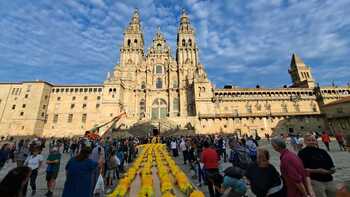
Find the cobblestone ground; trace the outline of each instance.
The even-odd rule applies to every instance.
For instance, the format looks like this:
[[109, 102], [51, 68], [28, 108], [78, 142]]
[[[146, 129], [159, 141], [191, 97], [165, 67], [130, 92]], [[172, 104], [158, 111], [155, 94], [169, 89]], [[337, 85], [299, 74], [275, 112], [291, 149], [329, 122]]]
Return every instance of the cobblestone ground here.
[[[338, 144], [333, 140], [330, 146], [331, 151], [329, 152], [335, 164], [336, 168], [336, 172], [334, 175], [334, 180], [338, 183], [346, 181], [350, 181], [350, 152], [339, 151]], [[276, 168], [279, 172], [279, 155], [266, 140], [260, 141], [260, 146], [268, 149], [270, 153], [270, 161]], [[183, 164], [183, 158], [181, 154], [175, 159], [178, 165], [182, 167], [182, 168], [195, 185], [199, 184], [198, 183], [198, 179], [193, 179], [194, 172], [190, 170], [189, 166]], [[209, 194], [207, 186], [202, 184], [202, 186], [197, 188], [205, 193], [206, 196], [209, 196]], [[232, 165], [226, 161], [226, 163], [220, 162], [220, 170], [223, 170]], [[321, 148], [326, 149], [322, 142], [318, 142]], [[247, 194], [250, 197], [255, 197], [249, 190]], [[292, 149], [289, 145], [289, 149], [292, 150]]]
[[[333, 159], [336, 166], [335, 181], [337, 182], [350, 181], [350, 153], [346, 152], [341, 152], [336, 142], [332, 142], [330, 154]], [[54, 196], [61, 196], [63, 190], [65, 178], [65, 166], [70, 157], [68, 153], [64, 153], [62, 159], [60, 167], [60, 171], [56, 183], [56, 188], [54, 192]], [[37, 193], [35, 196], [39, 197], [43, 197], [46, 192], [47, 192], [46, 187], [45, 174], [46, 164], [39, 170], [39, 174], [37, 180]], [[279, 156], [266, 141], [261, 141], [261, 146], [266, 148], [270, 150], [271, 156], [271, 162], [279, 171]], [[185, 172], [189, 177], [192, 182], [196, 185], [198, 183], [197, 179], [192, 179], [193, 172], [190, 171], [189, 166], [183, 164], [182, 156], [175, 158], [177, 163]], [[7, 174], [9, 170], [15, 167], [15, 163], [8, 162], [0, 172], [0, 181]], [[210, 196], [208, 194], [207, 186], [203, 185], [197, 188], [205, 192], [206, 196]], [[220, 168], [224, 169], [230, 165], [230, 163], [221, 163]], [[43, 153], [44, 158], [48, 157], [47, 156], [47, 149]], [[30, 196], [31, 190], [28, 186], [28, 196]], [[322, 143], [319, 143], [322, 148], [325, 148]], [[250, 192], [247, 196], [253, 196]]]

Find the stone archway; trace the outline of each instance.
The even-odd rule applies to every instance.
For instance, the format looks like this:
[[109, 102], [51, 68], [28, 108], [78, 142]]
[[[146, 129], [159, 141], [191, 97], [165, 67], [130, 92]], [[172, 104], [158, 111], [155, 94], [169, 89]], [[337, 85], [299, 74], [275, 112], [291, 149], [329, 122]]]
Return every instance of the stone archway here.
[[158, 98], [154, 100], [152, 104], [152, 119], [158, 119], [165, 118], [167, 115], [167, 104], [165, 100], [163, 99]]

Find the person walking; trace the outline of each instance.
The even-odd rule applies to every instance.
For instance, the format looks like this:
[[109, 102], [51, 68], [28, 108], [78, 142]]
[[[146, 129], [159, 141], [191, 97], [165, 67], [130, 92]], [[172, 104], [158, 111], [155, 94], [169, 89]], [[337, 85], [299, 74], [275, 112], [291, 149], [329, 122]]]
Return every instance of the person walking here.
[[245, 175], [248, 180], [250, 184], [250, 187], [253, 193], [258, 197], [285, 197], [285, 192], [283, 188], [283, 182], [281, 179], [279, 174], [276, 169], [269, 161], [270, 156], [268, 150], [261, 148], [257, 150], [257, 163], [253, 163], [246, 171]]
[[10, 150], [10, 144], [6, 143], [4, 144], [3, 145], [0, 150], [0, 171], [4, 165], [9, 158]]
[[173, 155], [173, 157], [177, 157], [178, 155], [177, 143], [175, 139], [174, 138], [171, 142], [170, 147], [172, 151]]
[[280, 153], [280, 168], [281, 174], [285, 182], [287, 190], [287, 197], [315, 197], [315, 194], [312, 188], [310, 179], [307, 175], [307, 173], [300, 158], [294, 153], [290, 151], [286, 148], [286, 142], [281, 138], [272, 138], [271, 143], [274, 150]]
[[341, 151], [345, 151], [345, 147], [344, 138], [343, 134], [339, 131], [337, 131], [335, 135], [335, 137], [338, 143], [340, 150]]
[[321, 137], [322, 141], [326, 147], [329, 152], [330, 150], [330, 146], [329, 148], [330, 141], [331, 141], [329, 136], [328, 133], [324, 132], [323, 131]]
[[33, 197], [36, 193], [36, 181], [39, 169], [41, 168], [43, 161], [43, 156], [40, 154], [41, 150], [41, 145], [39, 146], [35, 145], [31, 147], [31, 155], [28, 156], [24, 163], [24, 166], [28, 166], [32, 170], [30, 178], [30, 184], [32, 191], [32, 195]]
[[53, 147], [50, 152], [47, 158], [47, 162], [46, 177], [48, 191], [45, 195], [49, 197], [53, 196], [53, 192], [55, 185], [55, 181], [58, 175], [60, 165], [61, 155], [58, 151], [58, 149], [57, 147]]
[[31, 168], [24, 166], [20, 166], [22, 167], [17, 167], [8, 172], [8, 173], [3, 179], [0, 184], [0, 196], [3, 197], [26, 197], [27, 184], [30, 178], [31, 174]]
[[117, 165], [117, 160], [115, 155], [115, 151], [113, 149], [109, 154], [107, 158], [108, 158], [106, 162], [107, 165], [106, 170], [106, 179], [107, 181], [106, 186], [108, 187], [112, 187], [113, 183], [113, 179], [116, 172], [114, 171], [117, 170], [118, 164]]
[[219, 172], [219, 157], [215, 149], [211, 148], [208, 141], [204, 141], [204, 148], [201, 155], [201, 160], [204, 165], [204, 169], [207, 177], [208, 190], [209, 190], [210, 197], [217, 197], [221, 196], [221, 195], [220, 191], [216, 188], [221, 188], [222, 178]]
[[183, 155], [184, 165], [187, 163], [187, 154], [188, 152], [186, 144], [185, 139], [181, 139], [180, 146], [179, 144], [180, 151], [181, 151]]
[[317, 142], [314, 136], [309, 134], [304, 137], [304, 142], [306, 147], [299, 151], [298, 155], [301, 159], [303, 163], [305, 168], [308, 172], [310, 176], [312, 185], [314, 189], [315, 193], [317, 197], [335, 197], [336, 193], [336, 186], [333, 180], [333, 176], [331, 175], [335, 173], [335, 167], [333, 162], [330, 156], [326, 151], [322, 149], [317, 146]]
[[66, 180], [64, 186], [62, 197], [76, 197], [81, 196], [88, 197], [92, 197], [93, 195], [94, 184], [92, 179], [95, 171], [97, 170], [98, 163], [88, 158], [90, 153], [91, 153], [91, 149], [88, 147], [84, 147], [77, 156], [74, 157], [69, 160], [66, 166]]

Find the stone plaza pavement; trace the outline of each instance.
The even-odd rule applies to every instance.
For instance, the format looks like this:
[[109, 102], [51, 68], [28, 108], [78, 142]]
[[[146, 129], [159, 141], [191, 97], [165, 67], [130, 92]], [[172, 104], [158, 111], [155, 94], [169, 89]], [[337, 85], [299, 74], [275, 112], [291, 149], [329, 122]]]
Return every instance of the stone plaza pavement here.
[[[336, 166], [336, 172], [334, 176], [336, 182], [350, 181], [350, 153], [342, 151], [339, 151], [339, 147], [335, 141], [332, 141], [330, 154]], [[65, 179], [65, 166], [70, 157], [68, 153], [64, 153], [62, 159], [60, 167], [60, 172], [57, 179], [56, 188], [53, 195], [58, 197], [62, 195]], [[39, 197], [43, 197], [46, 192], [46, 184], [45, 175], [46, 163], [39, 171], [37, 182], [37, 193], [35, 196]], [[268, 142], [263, 140], [259, 142], [261, 143], [260, 147], [266, 147], [270, 151], [271, 157], [271, 162], [279, 171], [279, 154], [274, 151], [271, 146]], [[188, 175], [190, 179], [195, 185], [198, 183], [197, 179], [192, 179], [193, 172], [190, 171], [188, 165], [183, 165], [182, 155], [179, 157], [175, 158], [177, 163], [184, 171]], [[4, 167], [0, 172], [0, 180], [2, 180], [9, 170], [15, 167], [15, 163], [7, 162]], [[201, 190], [208, 196], [207, 186], [203, 185], [197, 189]], [[220, 168], [222, 170], [231, 165], [229, 163], [221, 163]], [[47, 156], [47, 149], [42, 152], [45, 160]], [[28, 185], [28, 196], [30, 196], [31, 189]], [[325, 148], [321, 142], [318, 142], [322, 148]], [[253, 196], [250, 192], [247, 196]]]
[[[330, 143], [330, 154], [336, 167], [336, 172], [333, 177], [336, 183], [340, 183], [346, 181], [350, 181], [350, 152], [340, 151], [337, 143], [335, 140]], [[278, 171], [280, 171], [279, 167], [280, 163], [279, 157], [279, 153], [273, 150], [272, 146], [265, 140], [261, 140], [259, 143], [259, 147], [268, 149], [270, 153], [270, 162], [275, 166]], [[177, 163], [181, 167], [196, 186], [198, 183], [198, 179], [193, 179], [194, 172], [190, 170], [189, 166], [183, 164], [183, 158], [181, 154], [175, 159]], [[202, 183], [202, 186], [197, 188], [204, 192], [206, 196], [209, 196], [208, 187]], [[225, 163], [221, 162], [219, 168], [221, 172], [232, 164], [228, 162]], [[326, 149], [323, 143], [319, 141], [320, 148]], [[247, 196], [254, 197], [251, 191], [248, 191]], [[288, 147], [291, 151], [292, 149], [288, 143]], [[226, 197], [225, 195], [222, 197]]]

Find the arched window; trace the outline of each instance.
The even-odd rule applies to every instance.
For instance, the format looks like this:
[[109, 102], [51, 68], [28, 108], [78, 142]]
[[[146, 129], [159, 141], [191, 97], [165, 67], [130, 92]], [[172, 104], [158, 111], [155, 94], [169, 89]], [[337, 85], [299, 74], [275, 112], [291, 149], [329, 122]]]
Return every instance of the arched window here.
[[156, 119], [165, 118], [167, 115], [167, 102], [166, 104], [165, 100], [157, 98], [157, 99], [154, 100], [152, 104], [152, 119]]
[[162, 88], [162, 79], [160, 78], [158, 78], [156, 82], [156, 88], [158, 89]]
[[298, 103], [295, 103], [294, 106], [294, 108], [296, 112], [300, 112], [300, 107]]
[[190, 38], [188, 42], [190, 47], [191, 45], [192, 47], [192, 40]]
[[163, 67], [160, 65], [156, 65], [156, 69], [155, 70], [156, 74], [162, 74], [163, 72]]
[[281, 105], [282, 109], [282, 113], [283, 112], [287, 113], [288, 111], [288, 107], [286, 103], [282, 103]]
[[129, 38], [127, 41], [127, 44], [130, 48], [131, 44], [131, 40]]
[[134, 41], [134, 42], [136, 45], [138, 41], [137, 40], [136, 38]]
[[185, 39], [183, 39], [182, 42], [182, 46], [185, 46]]
[[174, 98], [173, 101], [173, 111], [175, 112], [179, 112], [179, 98]]
[[145, 100], [143, 99], [141, 99], [139, 104], [140, 110], [140, 115], [143, 114], [144, 114], [146, 108], [145, 105]]
[[141, 85], [141, 89], [145, 89], [146, 88], [146, 84], [145, 81], [142, 81]]
[[178, 88], [178, 82], [175, 78], [172, 82], [173, 86], [173, 88]]

